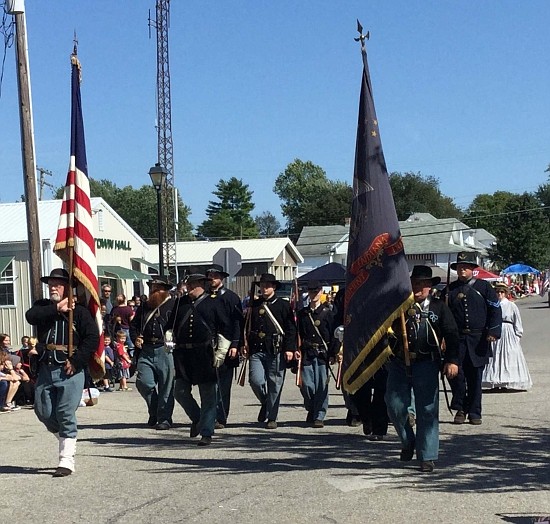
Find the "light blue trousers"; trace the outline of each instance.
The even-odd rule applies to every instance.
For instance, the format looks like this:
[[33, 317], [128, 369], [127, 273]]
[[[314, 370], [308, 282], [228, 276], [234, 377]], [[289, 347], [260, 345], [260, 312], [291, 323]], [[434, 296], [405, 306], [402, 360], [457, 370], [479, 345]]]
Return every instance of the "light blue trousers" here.
[[51, 433], [59, 433], [60, 437], [67, 438], [77, 438], [77, 424], [76, 411], [79, 406], [82, 396], [85, 378], [83, 370], [70, 376], [66, 375], [63, 365], [49, 366], [41, 363], [35, 390], [35, 402], [34, 409], [38, 418]]
[[[395, 359], [388, 364], [388, 375], [385, 398], [389, 417], [394, 426], [402, 444], [403, 449], [416, 449], [417, 459], [421, 461], [437, 460], [439, 448], [439, 423], [438, 419], [439, 411], [439, 368], [438, 363], [431, 360], [411, 363], [412, 377], [407, 379], [405, 365], [400, 360]], [[414, 393], [414, 403], [416, 414], [416, 435], [408, 420], [409, 407], [411, 406], [411, 386]]]
[[307, 412], [311, 414], [314, 420], [324, 420], [325, 418], [328, 406], [328, 391], [327, 368], [326, 362], [314, 357], [312, 364], [303, 366], [302, 372], [302, 387], [300, 388], [304, 401], [304, 406]]
[[175, 398], [182, 407], [187, 415], [193, 423], [197, 423], [201, 436], [212, 436], [214, 432], [214, 427], [216, 419], [217, 395], [217, 384], [214, 382], [207, 382], [198, 384], [199, 393], [201, 402], [200, 407], [192, 394], [192, 384], [184, 378], [176, 378], [175, 382], [174, 393]]
[[282, 389], [286, 370], [285, 366], [284, 353], [274, 354], [270, 354], [261, 352], [250, 355], [249, 360], [249, 381], [253, 392], [262, 405], [266, 404], [266, 419], [276, 421], [278, 413]]

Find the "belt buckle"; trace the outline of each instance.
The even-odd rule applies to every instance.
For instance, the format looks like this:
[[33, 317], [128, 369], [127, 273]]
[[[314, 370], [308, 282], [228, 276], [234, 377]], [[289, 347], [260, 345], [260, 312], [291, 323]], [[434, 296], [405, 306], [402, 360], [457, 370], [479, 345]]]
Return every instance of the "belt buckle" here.
[[266, 335], [267, 334], [261, 331], [257, 333], [258, 337], [258, 338], [262, 339], [265, 338]]

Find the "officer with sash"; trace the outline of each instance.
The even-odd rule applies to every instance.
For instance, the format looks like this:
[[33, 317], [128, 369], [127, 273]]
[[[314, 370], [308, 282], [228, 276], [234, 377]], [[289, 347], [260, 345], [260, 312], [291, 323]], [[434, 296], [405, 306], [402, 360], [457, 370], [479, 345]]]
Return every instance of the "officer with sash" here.
[[279, 405], [287, 364], [300, 357], [296, 347], [296, 327], [293, 312], [289, 302], [276, 296], [276, 290], [279, 283], [273, 274], [263, 273], [259, 280], [260, 296], [250, 302], [249, 307], [250, 311], [245, 334], [248, 342], [248, 348], [244, 348], [244, 352], [249, 351], [249, 379], [252, 390], [262, 405], [258, 415], [258, 422], [266, 423], [266, 429], [276, 429]]
[[[70, 303], [68, 296], [71, 284], [68, 272], [64, 269], [59, 268], [51, 271], [50, 275], [40, 279], [48, 285], [50, 299], [37, 300], [26, 313], [28, 323], [37, 327], [38, 341], [36, 348], [29, 351], [29, 355], [39, 357], [39, 371], [35, 391], [35, 413], [48, 430], [57, 437], [59, 444], [59, 462], [53, 477], [65, 477], [75, 471], [75, 457], [77, 438], [77, 425], [76, 412], [82, 397], [85, 379], [85, 369], [91, 357], [98, 348], [100, 338], [99, 329], [89, 310], [84, 306], [74, 302]], [[68, 353], [69, 329], [69, 309], [73, 310], [73, 353], [70, 357]]]
[[[395, 357], [387, 364], [388, 372], [385, 397], [389, 417], [394, 426], [402, 444], [400, 460], [411, 461], [415, 452], [422, 472], [431, 472], [438, 457], [439, 447], [439, 378], [440, 366], [443, 365], [443, 373], [450, 379], [458, 374], [458, 331], [456, 323], [450, 310], [443, 301], [433, 298], [430, 293], [431, 289], [441, 281], [440, 277], [432, 277], [432, 269], [427, 266], [414, 266], [411, 276], [411, 282], [416, 304], [406, 313], [406, 333], [410, 363], [410, 370], [405, 364], [405, 351], [400, 318], [392, 325]], [[416, 415], [416, 434], [409, 421], [409, 409], [412, 399], [413, 392]], [[441, 353], [441, 343], [444, 338], [446, 348], [445, 353]]]
[[459, 329], [460, 340], [459, 349], [459, 375], [450, 381], [453, 394], [451, 406], [455, 411], [454, 424], [464, 424], [467, 416], [470, 424], [478, 425], [482, 423], [482, 372], [491, 355], [491, 343], [500, 338], [502, 325], [502, 313], [496, 292], [487, 281], [473, 278], [473, 270], [478, 266], [475, 252], [462, 252], [457, 254], [457, 261], [449, 267], [457, 271], [458, 279], [450, 284], [446, 300], [453, 314]]

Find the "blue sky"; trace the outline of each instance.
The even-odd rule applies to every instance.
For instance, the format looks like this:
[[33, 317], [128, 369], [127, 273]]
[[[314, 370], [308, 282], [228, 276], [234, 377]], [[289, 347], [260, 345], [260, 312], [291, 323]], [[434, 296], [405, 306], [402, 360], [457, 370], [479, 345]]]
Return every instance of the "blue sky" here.
[[[316, 0], [172, 0], [169, 33], [175, 182], [185, 203], [192, 208], [191, 222], [198, 226], [218, 180], [239, 177], [254, 191], [255, 215], [268, 210], [280, 218], [280, 202], [272, 190], [276, 178], [295, 157], [323, 166], [329, 178], [351, 182], [362, 62], [358, 43], [354, 42], [357, 17], [372, 35], [367, 48], [382, 141], [389, 171], [419, 172], [439, 178], [441, 190], [463, 208], [479, 193], [533, 191], [548, 178], [544, 171], [550, 162], [550, 3], [546, 0], [486, 0], [479, 2], [440, 0]], [[55, 173], [50, 182], [60, 187], [65, 181], [69, 155], [70, 55], [76, 30], [83, 69], [82, 97], [90, 177], [113, 180], [118, 186], [149, 184], [148, 170], [156, 161], [156, 38], [148, 33], [148, 9], [154, 18], [155, 0], [89, 1], [26, 0], [26, 10], [37, 164]], [[14, 47], [7, 49], [0, 98], [0, 202], [18, 201], [23, 191]]]

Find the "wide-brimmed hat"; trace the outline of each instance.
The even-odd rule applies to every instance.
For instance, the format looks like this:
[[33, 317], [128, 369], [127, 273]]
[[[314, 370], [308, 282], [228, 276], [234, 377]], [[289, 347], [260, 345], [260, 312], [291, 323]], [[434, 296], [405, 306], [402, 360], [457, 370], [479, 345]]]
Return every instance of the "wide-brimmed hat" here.
[[437, 276], [433, 277], [432, 274], [432, 268], [428, 266], [422, 265], [415, 265], [410, 276], [411, 281], [415, 280], [420, 281], [430, 281], [432, 287], [435, 286], [441, 282], [441, 277]]
[[275, 288], [278, 288], [280, 282], [276, 279], [275, 275], [268, 273], [263, 273], [260, 277], [259, 281], [255, 282], [256, 284], [265, 283], [273, 283]]
[[67, 283], [68, 283], [70, 279], [68, 271], [62, 268], [57, 268], [52, 270], [49, 276], [44, 276], [39, 279], [44, 283], [48, 284], [50, 279], [55, 279], [63, 281]]
[[451, 269], [456, 270], [458, 264], [466, 264], [471, 266], [474, 268], [480, 266], [477, 262], [477, 256], [476, 252], [460, 252], [457, 254], [457, 258], [456, 262], [452, 263], [450, 266]]
[[169, 281], [167, 276], [162, 275], [154, 275], [147, 283], [150, 288], [154, 285], [162, 286], [166, 289], [171, 289], [172, 285]]
[[508, 285], [506, 283], [502, 282], [498, 282], [496, 283], [495, 283], [494, 287], [496, 291], [503, 291], [507, 293], [508, 293], [509, 289]]
[[185, 280], [186, 284], [198, 282], [203, 282], [212, 280], [211, 279], [211, 278], [201, 273], [195, 273], [188, 275]]
[[216, 273], [220, 274], [223, 278], [229, 277], [229, 273], [228, 273], [224, 271], [222, 266], [218, 264], [210, 264], [205, 271], [206, 276], [210, 273]]
[[322, 289], [322, 284], [317, 280], [310, 280], [309, 282], [308, 280], [307, 290], [309, 291], [318, 290]]

